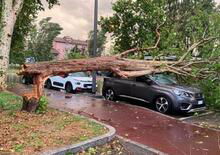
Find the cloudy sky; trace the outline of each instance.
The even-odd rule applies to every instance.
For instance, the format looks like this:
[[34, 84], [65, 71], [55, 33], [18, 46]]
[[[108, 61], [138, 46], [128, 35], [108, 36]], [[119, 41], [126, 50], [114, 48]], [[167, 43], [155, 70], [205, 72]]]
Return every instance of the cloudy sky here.
[[[70, 36], [76, 39], [87, 39], [88, 35], [88, 32], [93, 29], [93, 22], [94, 4], [94, 0], [60, 0], [60, 5], [58, 6], [53, 7], [51, 10], [47, 9], [39, 14], [39, 20], [46, 17], [52, 17], [52, 21], [58, 23], [62, 26], [64, 30], [62, 32], [61, 36]], [[111, 15], [112, 11], [111, 10], [111, 4], [116, 0], [99, 0], [99, 15], [102, 16], [107, 16]], [[220, 0], [216, 0], [216, 2], [220, 3]]]
[[[54, 6], [51, 10], [47, 9], [43, 12], [40, 12], [39, 16], [39, 20], [46, 17], [52, 17], [52, 21], [58, 23], [63, 27], [62, 36], [67, 36], [65, 35], [71, 36], [76, 39], [87, 39], [89, 31], [93, 29], [93, 24], [94, 4], [94, 0], [61, 0], [59, 6]], [[111, 3], [115, 1], [113, 0], [99, 0], [99, 15], [102, 16], [107, 16], [111, 15]]]

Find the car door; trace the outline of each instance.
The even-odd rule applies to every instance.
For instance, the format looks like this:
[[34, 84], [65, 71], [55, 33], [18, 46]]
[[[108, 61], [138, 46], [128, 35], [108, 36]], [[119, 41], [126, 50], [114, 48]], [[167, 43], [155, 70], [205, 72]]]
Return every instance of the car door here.
[[65, 86], [64, 87], [65, 82], [65, 78], [61, 76], [55, 76], [50, 78], [52, 82], [52, 86], [55, 87], [60, 88], [64, 88]]
[[118, 78], [114, 78], [114, 88], [113, 88], [116, 92], [117, 95], [120, 95], [131, 96], [131, 85], [132, 79], [126, 79]]
[[152, 100], [154, 96], [154, 89], [152, 85], [152, 84], [146, 82], [147, 80], [151, 80], [149, 78], [145, 76], [146, 77], [137, 77], [135, 81], [133, 83], [132, 81], [131, 88], [131, 93], [132, 97], [133, 97], [144, 100], [148, 102], [152, 101]]

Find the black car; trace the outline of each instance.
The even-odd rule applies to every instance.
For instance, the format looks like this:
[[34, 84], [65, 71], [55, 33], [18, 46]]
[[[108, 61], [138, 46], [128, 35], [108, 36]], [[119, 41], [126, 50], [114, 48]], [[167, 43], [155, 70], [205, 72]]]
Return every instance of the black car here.
[[108, 100], [116, 100], [117, 96], [135, 99], [154, 104], [157, 111], [164, 113], [173, 112], [171, 111], [193, 112], [200, 111], [205, 109], [204, 97], [202, 93], [199, 89], [192, 87], [180, 85], [172, 78], [164, 74], [156, 74], [152, 75], [141, 76], [136, 78], [124, 79], [113, 77], [108, 77], [104, 79], [103, 92], [103, 96]]

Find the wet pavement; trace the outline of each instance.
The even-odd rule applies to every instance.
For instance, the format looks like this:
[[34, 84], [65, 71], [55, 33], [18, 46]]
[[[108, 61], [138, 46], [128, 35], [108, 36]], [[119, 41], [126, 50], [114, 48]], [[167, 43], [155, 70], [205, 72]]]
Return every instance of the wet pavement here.
[[[182, 122], [182, 121], [163, 115], [145, 108], [126, 104], [107, 101], [100, 99], [83, 95], [65, 94], [61, 92], [52, 90], [47, 90], [46, 93], [49, 99], [51, 107], [58, 108], [63, 110], [80, 114], [103, 122], [112, 126], [116, 128], [118, 135], [151, 147], [162, 152], [174, 155], [220, 155], [220, 132], [214, 130], [202, 128], [197, 126]], [[29, 89], [19, 86], [18, 89], [12, 89], [10, 90], [18, 94], [23, 93]]]

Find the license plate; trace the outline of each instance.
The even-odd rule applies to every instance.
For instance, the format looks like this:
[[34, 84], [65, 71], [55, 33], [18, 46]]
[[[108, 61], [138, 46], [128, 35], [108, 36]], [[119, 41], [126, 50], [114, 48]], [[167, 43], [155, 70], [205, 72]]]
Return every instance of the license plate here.
[[203, 101], [198, 101], [198, 105], [204, 104], [203, 103]]

